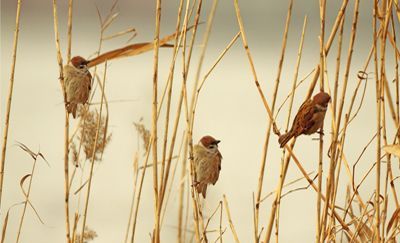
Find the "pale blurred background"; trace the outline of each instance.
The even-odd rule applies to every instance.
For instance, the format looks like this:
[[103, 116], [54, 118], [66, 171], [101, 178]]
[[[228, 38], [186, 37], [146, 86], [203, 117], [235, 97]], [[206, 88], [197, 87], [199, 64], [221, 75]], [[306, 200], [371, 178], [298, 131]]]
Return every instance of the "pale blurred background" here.
[[[23, 228], [21, 242], [53, 243], [65, 241], [63, 152], [64, 132], [64, 111], [62, 94], [58, 76], [51, 1], [23, 1], [8, 144], [1, 218], [2, 223], [9, 206], [24, 200], [19, 184], [20, 179], [30, 171], [32, 162], [29, 156], [16, 146], [16, 142], [24, 143], [34, 151], [40, 150], [49, 162], [50, 167], [40, 161], [34, 178], [31, 200], [46, 224], [41, 225], [29, 207]], [[205, 215], [209, 216], [225, 193], [228, 198], [232, 216], [241, 242], [253, 242], [252, 192], [256, 192], [263, 146], [268, 118], [254, 83], [246, 55], [239, 39], [210, 76], [201, 92], [195, 122], [194, 141], [207, 133], [221, 140], [220, 149], [224, 157], [219, 182], [208, 189]], [[151, 113], [153, 56], [151, 52], [139, 56], [114, 61], [109, 65], [106, 92], [109, 101], [111, 142], [106, 149], [102, 162], [96, 165], [87, 223], [98, 235], [94, 243], [123, 242], [127, 225], [131, 199], [133, 174], [132, 159], [139, 141], [133, 123], [142, 117], [147, 128], [151, 128]], [[239, 1], [251, 51], [262, 88], [270, 104], [280, 56], [282, 38], [289, 1]], [[319, 61], [319, 14], [318, 1], [294, 1], [293, 11], [277, 104], [281, 105], [291, 88], [304, 15], [308, 15], [308, 24], [299, 76], [299, 80], [311, 71]], [[280, 214], [280, 242], [313, 242], [315, 237], [317, 194], [310, 188], [283, 197]], [[97, 49], [100, 29], [95, 5], [106, 16], [113, 2], [104, 0], [88, 1], [74, 1], [72, 55], [91, 56]], [[120, 0], [117, 6], [118, 17], [106, 34], [112, 34], [130, 27], [136, 28], [138, 35], [132, 42], [152, 41], [155, 27], [155, 1], [139, 0], [134, 1]], [[354, 163], [362, 149], [374, 134], [376, 129], [375, 80], [371, 79], [368, 83], [365, 101], [358, 116], [349, 128], [345, 153], [350, 163]], [[232, 1], [219, 1], [203, 67], [203, 76], [225, 47], [239, 30]], [[3, 131], [15, 23], [16, 1], [1, 0], [1, 125]], [[357, 81], [357, 72], [362, 69], [372, 42], [372, 1], [361, 1], [359, 22], [347, 95], [352, 94]], [[145, 180], [137, 227], [136, 242], [149, 242], [153, 224], [152, 173], [149, 169]], [[271, 135], [263, 189], [263, 196], [277, 187], [282, 153], [275, 135]], [[295, 151], [307, 172], [317, 171], [318, 143], [314, 135], [299, 137]], [[178, 187], [174, 185], [162, 231], [163, 242], [175, 242], [177, 233]], [[161, 36], [174, 32], [179, 1], [162, 1]], [[59, 22], [64, 62], [66, 53], [67, 1], [59, 1]], [[160, 53], [159, 72], [160, 88], [166, 83], [172, 51], [163, 49]], [[22, 206], [11, 210], [6, 242], [14, 242]], [[358, 181], [375, 160], [375, 142], [366, 152], [358, 168]], [[342, 1], [327, 1], [327, 37]], [[342, 56], [346, 57], [354, 4], [352, 0], [348, 6]], [[181, 82], [181, 60], [178, 60], [175, 75], [172, 112], [174, 118]], [[193, 74], [198, 62], [201, 37], [206, 27], [202, 25], [196, 43], [189, 83], [193, 83]], [[359, 190], [366, 201], [374, 191], [374, 171]], [[333, 87], [336, 51], [336, 40], [328, 58], [328, 76]], [[265, 227], [270, 212], [272, 196], [261, 205], [260, 216], [261, 227]], [[300, 87], [295, 98], [294, 110], [298, 110], [312, 78], [308, 78]], [[104, 52], [127, 44], [128, 36], [105, 42], [103, 48]], [[343, 204], [348, 177], [343, 173], [337, 202]], [[302, 177], [297, 167], [291, 163], [286, 182]], [[277, 119], [279, 128], [284, 129], [288, 107], [286, 104]], [[204, 1], [201, 20], [205, 21], [211, 7], [211, 1]], [[225, 214], [223, 226], [228, 227], [224, 237], [225, 242], [233, 242]], [[330, 113], [325, 122], [325, 140], [330, 141]], [[325, 163], [324, 172], [328, 171], [327, 143], [324, 154]], [[178, 144], [178, 150], [185, 120], [181, 120]], [[307, 182], [303, 180], [289, 189], [306, 186]], [[77, 196], [71, 195], [72, 208], [76, 208]], [[218, 233], [209, 233], [209, 239], [214, 242]], [[393, 79], [393, 69], [388, 68], [388, 76]], [[215, 218], [210, 228], [215, 227], [219, 221]], [[123, 99], [129, 102], [111, 102]], [[70, 189], [77, 190], [77, 184]], [[349, 101], [345, 105], [346, 113]], [[160, 135], [164, 128], [160, 126]]]

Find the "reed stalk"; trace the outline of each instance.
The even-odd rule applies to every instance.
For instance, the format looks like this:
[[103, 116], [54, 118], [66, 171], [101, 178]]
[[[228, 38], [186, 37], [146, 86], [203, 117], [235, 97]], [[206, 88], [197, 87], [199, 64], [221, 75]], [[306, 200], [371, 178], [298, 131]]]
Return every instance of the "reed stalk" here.
[[8, 138], [8, 134], [10, 123], [10, 119], [12, 99], [14, 87], [14, 79], [16, 66], [17, 54], [18, 43], [19, 37], [20, 23], [20, 19], [22, 0], [18, 0], [17, 5], [15, 25], [13, 46], [11, 70], [10, 75], [8, 92], [6, 108], [5, 119], [5, 124], [3, 132], [3, 138], [1, 158], [0, 167], [0, 210], [1, 208], [2, 197], [3, 191], [3, 185], [5, 169], [6, 153]]

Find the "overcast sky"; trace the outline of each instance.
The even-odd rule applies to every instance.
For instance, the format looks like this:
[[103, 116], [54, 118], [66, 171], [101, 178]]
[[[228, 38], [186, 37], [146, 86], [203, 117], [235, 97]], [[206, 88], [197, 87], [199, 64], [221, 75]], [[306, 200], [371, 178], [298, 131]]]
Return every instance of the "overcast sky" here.
[[[64, 109], [55, 50], [51, 1], [23, 1], [10, 125], [1, 216], [2, 221], [8, 208], [24, 199], [18, 181], [29, 172], [32, 164], [29, 156], [16, 146], [16, 142], [24, 143], [33, 150], [42, 152], [51, 166], [39, 163], [34, 178], [31, 200], [46, 224], [42, 226], [29, 208], [23, 228], [21, 242], [51, 243], [64, 241], [65, 234], [64, 217], [63, 153], [64, 129]], [[225, 192], [228, 198], [234, 223], [241, 242], [251, 242], [253, 238], [252, 193], [256, 191], [262, 151], [268, 118], [254, 83], [240, 38], [208, 78], [200, 96], [195, 122], [194, 137], [196, 141], [207, 133], [221, 140], [220, 149], [224, 157], [219, 182], [208, 189], [205, 215], [210, 215]], [[137, 147], [137, 135], [132, 123], [143, 117], [146, 127], [151, 128], [151, 113], [153, 56], [150, 52], [139, 56], [114, 61], [109, 65], [106, 92], [109, 101], [125, 100], [129, 102], [110, 102], [110, 129], [112, 138], [101, 163], [96, 165], [87, 224], [98, 233], [97, 243], [120, 242], [124, 239], [132, 191], [132, 159]], [[287, 9], [289, 1], [239, 1], [249, 44], [261, 85], [270, 103], [276, 78]], [[299, 80], [308, 74], [319, 61], [319, 16], [318, 1], [294, 1], [293, 11], [277, 104], [281, 104], [291, 89], [298, 48], [304, 17], [309, 16]], [[315, 207], [317, 195], [311, 188], [291, 194], [283, 199], [280, 214], [280, 242], [313, 242], [315, 233], [316, 213]], [[89, 57], [98, 49], [99, 25], [96, 6], [104, 17], [111, 6], [111, 1], [104, 0], [74, 1], [72, 54]], [[136, 28], [138, 35], [132, 42], [152, 41], [154, 35], [155, 1], [141, 0], [132, 1], [120, 0], [117, 9], [119, 15], [106, 34], [112, 34], [130, 27]], [[232, 1], [219, 1], [203, 67], [203, 76], [239, 30]], [[352, 165], [375, 130], [375, 85], [372, 79], [367, 88], [367, 97], [347, 136], [348, 146], [346, 157]], [[3, 128], [11, 60], [16, 1], [1, 0], [1, 123]], [[356, 74], [363, 66], [371, 45], [372, 28], [371, 19], [372, 10], [370, 1], [361, 1], [359, 23], [349, 81], [348, 94], [352, 94], [357, 81]], [[153, 210], [152, 175], [150, 169], [145, 181], [137, 228], [137, 242], [148, 242], [153, 225]], [[276, 136], [272, 134], [268, 156], [263, 195], [275, 189], [278, 181], [281, 153]], [[299, 137], [296, 148], [297, 154], [308, 172], [317, 171], [318, 143], [316, 135]], [[163, 242], [176, 242], [178, 187], [174, 185], [162, 232]], [[162, 1], [161, 36], [174, 32], [178, 1]], [[66, 51], [67, 1], [59, 1], [59, 22], [64, 62]], [[172, 50], [160, 50], [159, 81], [162, 88], [167, 78]], [[14, 242], [21, 211], [19, 207], [12, 210], [10, 215], [7, 242]], [[354, 1], [350, 1], [346, 16], [346, 23], [342, 55], [347, 56]], [[327, 32], [329, 33], [340, 5], [339, 1], [327, 1]], [[373, 145], [360, 162], [358, 175], [363, 175], [373, 162], [375, 151]], [[181, 80], [181, 59], [176, 69], [172, 110], [175, 114]], [[195, 48], [189, 84], [193, 82], [193, 74], [199, 57], [200, 41], [206, 25], [202, 25]], [[260, 223], [264, 228], [269, 217], [272, 197], [261, 204]], [[328, 60], [328, 73], [331, 86], [334, 79], [336, 48], [335, 42]], [[294, 110], [300, 106], [310, 82], [310, 77], [301, 85], [295, 98]], [[127, 36], [103, 43], [106, 51], [126, 45]], [[366, 201], [371, 196], [375, 176], [371, 176], [361, 189]], [[302, 173], [291, 163], [286, 181], [297, 179]], [[348, 177], [343, 173], [338, 202], [342, 203]], [[279, 128], [284, 129], [287, 107], [285, 105], [277, 119]], [[201, 20], [205, 22], [212, 1], [205, 1]], [[330, 140], [330, 113], [325, 122], [326, 141]], [[226, 242], [232, 242], [227, 221], [224, 238]], [[71, 209], [77, 207], [78, 197], [71, 195]], [[325, 171], [328, 171], [328, 158], [325, 153]], [[388, 68], [388, 76], [393, 79], [393, 69]], [[216, 234], [210, 233], [209, 239], [216, 239]], [[179, 143], [184, 129], [179, 129]], [[294, 187], [308, 185], [303, 181]], [[71, 190], [76, 190], [78, 185], [74, 184]]]

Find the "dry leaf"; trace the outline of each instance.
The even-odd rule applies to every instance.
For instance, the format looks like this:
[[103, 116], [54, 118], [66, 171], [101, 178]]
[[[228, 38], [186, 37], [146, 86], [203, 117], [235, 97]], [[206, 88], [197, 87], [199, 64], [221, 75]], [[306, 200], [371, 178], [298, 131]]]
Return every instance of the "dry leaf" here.
[[[87, 65], [88, 67], [92, 67], [102, 63], [108, 60], [110, 60], [118, 58], [138, 55], [145, 52], [150, 51], [154, 49], [154, 42], [146, 42], [144, 43], [139, 43], [133, 44], [114, 50], [104, 53], [93, 59], [89, 60]], [[159, 40], [159, 43], [160, 47], [173, 47], [173, 45], [167, 43], [170, 41], [174, 39], [177, 34], [181, 34], [181, 32], [176, 33], [176, 32], [163, 38]], [[187, 31], [195, 26], [191, 26], [186, 29]]]
[[400, 158], [400, 144], [395, 144], [391, 145], [387, 145], [383, 147], [383, 150], [387, 153], [392, 154]]
[[397, 208], [391, 217], [391, 219], [389, 221], [386, 232], [388, 233], [393, 225], [394, 225], [394, 223], [400, 219], [400, 208]]

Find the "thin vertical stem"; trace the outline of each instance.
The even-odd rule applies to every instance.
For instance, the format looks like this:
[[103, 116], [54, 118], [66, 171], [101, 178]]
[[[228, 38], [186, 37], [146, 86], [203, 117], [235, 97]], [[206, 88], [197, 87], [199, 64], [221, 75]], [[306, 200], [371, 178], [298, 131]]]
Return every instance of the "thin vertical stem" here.
[[[259, 242], [258, 235], [259, 208], [261, 196], [265, 169], [266, 159], [268, 152], [269, 143], [270, 139], [271, 129], [273, 123], [273, 119], [269, 119], [266, 131], [266, 135], [264, 143], [262, 157], [261, 162], [261, 166], [259, 174], [258, 184], [256, 201], [255, 216], [255, 229], [254, 234], [255, 242]], [[275, 109], [276, 101], [282, 70], [284, 60], [288, 34], [290, 23], [293, 5], [293, 0], [290, 0], [286, 19], [285, 26], [282, 43], [281, 53], [278, 68], [277, 76], [275, 80], [271, 110], [271, 114], [273, 114]]]
[[[379, 78], [378, 67], [379, 63], [378, 62], [377, 55], [378, 57], [377, 42], [376, 29], [378, 9], [378, 0], [374, 0], [373, 19], [373, 29], [374, 37], [373, 35], [374, 41], [374, 59], [376, 91], [376, 97], [377, 119], [377, 138], [376, 151], [377, 164], [376, 168], [377, 172], [376, 179], [377, 179], [376, 184], [376, 188], [375, 195], [376, 193], [375, 200], [375, 217], [379, 223], [379, 186], [380, 188], [378, 172], [380, 174], [380, 159], [381, 155], [380, 148], [381, 150], [380, 139], [381, 135], [380, 128], [380, 110], [381, 106], [380, 99], [380, 87], [381, 87]], [[377, 238], [379, 243], [379, 225], [375, 222], [374, 231], [375, 233], [374, 240]]]
[[[101, 126], [102, 111], [104, 98], [105, 86], [106, 77], [107, 71], [107, 62], [105, 62], [103, 81], [102, 88], [101, 93], [102, 91], [100, 106], [99, 110], [100, 109], [97, 122], [97, 127], [92, 151], [91, 160], [91, 164], [87, 190], [85, 206], [84, 211], [82, 227], [81, 232], [81, 236], [80, 243], [83, 243], [84, 237], [85, 228], [86, 224], [89, 201], [92, 183], [94, 166], [95, 163], [96, 149], [99, 137], [100, 130]], [[103, 135], [106, 136], [106, 134]]]
[[391, 0], [388, 6], [386, 1], [382, 1], [382, 10], [381, 12], [385, 14], [385, 18], [383, 30], [383, 34], [381, 36], [381, 44], [380, 49], [381, 53], [380, 60], [381, 62], [380, 77], [377, 84], [377, 147], [377, 153], [376, 176], [376, 180], [375, 203], [374, 202], [375, 209], [375, 224], [374, 233], [376, 242], [381, 242], [380, 231], [381, 218], [380, 211], [380, 205], [381, 167], [381, 132], [382, 106], [384, 95], [384, 83], [386, 79], [385, 55], [386, 53], [386, 38], [388, 30], [388, 26], [391, 14], [392, 0]]
[[[167, 149], [168, 134], [171, 104], [173, 81], [176, 60], [178, 53], [182, 40], [182, 35], [176, 35], [174, 45], [174, 49], [173, 53], [174, 53], [170, 66], [170, 70], [167, 82], [168, 90], [167, 104], [167, 108], [165, 122], [164, 141], [163, 145], [162, 158], [162, 163], [161, 174], [159, 198], [160, 210], [161, 212], [165, 191], [167, 186], [170, 167], [173, 154], [173, 149], [174, 149], [177, 130], [179, 123], [180, 111], [177, 115], [176, 123], [175, 124], [170, 146], [170, 152], [166, 167], [165, 169]], [[180, 0], [179, 8], [178, 10], [178, 14], [175, 33], [179, 33], [179, 31], [181, 20], [181, 15], [184, 1]]]
[[[320, 90], [324, 92], [324, 86], [325, 64], [325, 50], [324, 46], [325, 36], [325, 24], [326, 4], [326, 0], [319, 0], [320, 14], [320, 23], [321, 29], [320, 38], [320, 64], [321, 68], [320, 77]], [[320, 242], [321, 230], [322, 225], [321, 224], [321, 201], [322, 179], [323, 155], [322, 156], [323, 150], [323, 136], [322, 131], [320, 134], [319, 147], [318, 180], [317, 206], [317, 223], [316, 238], [316, 242]], [[321, 132], [323, 129], [323, 125], [322, 123]]]
[[229, 207], [227, 199], [225, 193], [223, 196], [224, 204], [228, 219], [231, 230], [234, 237], [235, 243], [239, 243], [240, 242], [232, 220]]
[[73, 0], [69, 0], [68, 3], [68, 22], [67, 26], [68, 30], [68, 36], [67, 53], [67, 61], [70, 62], [71, 56], [72, 37], [72, 20]]
[[159, 208], [158, 185], [158, 169], [157, 162], [158, 164], [157, 155], [157, 148], [158, 150], [157, 141], [157, 119], [158, 99], [157, 95], [158, 87], [158, 74], [159, 36], [160, 32], [161, 12], [161, 0], [156, 0], [156, 19], [155, 26], [154, 49], [154, 63], [153, 67], [154, 71], [153, 76], [153, 97], [152, 104], [152, 134], [153, 138], [152, 142], [153, 144], [152, 148], [153, 166], [153, 179], [154, 201], [154, 229], [152, 243], [160, 243], [160, 225]]
[[[69, 203], [69, 158], [68, 160], [69, 152], [69, 114], [65, 108], [64, 144], [64, 187], [65, 195], [64, 193], [65, 209], [65, 214], [66, 220], [65, 218], [66, 228], [66, 239], [67, 243], [71, 242], [70, 230]], [[57, 53], [57, 59], [59, 67], [59, 73], [60, 83], [62, 87], [64, 98], [64, 102], [66, 102], [66, 91], [64, 82], [63, 71], [63, 63], [60, 46], [59, 34], [58, 25], [57, 2], [56, 0], [53, 0], [53, 13], [54, 25], [55, 41]]]
[[18, 0], [17, 4], [16, 17], [16, 25], [14, 33], [14, 38], [13, 49], [11, 69], [9, 84], [7, 103], [6, 107], [5, 120], [5, 124], [3, 134], [3, 139], [1, 159], [0, 168], [0, 209], [1, 207], [3, 188], [4, 174], [5, 166], [6, 152], [8, 137], [9, 124], [11, 109], [13, 91], [14, 81], [14, 77], [16, 64], [17, 52], [19, 32], [20, 14], [21, 10], [21, 6], [22, 0]]

